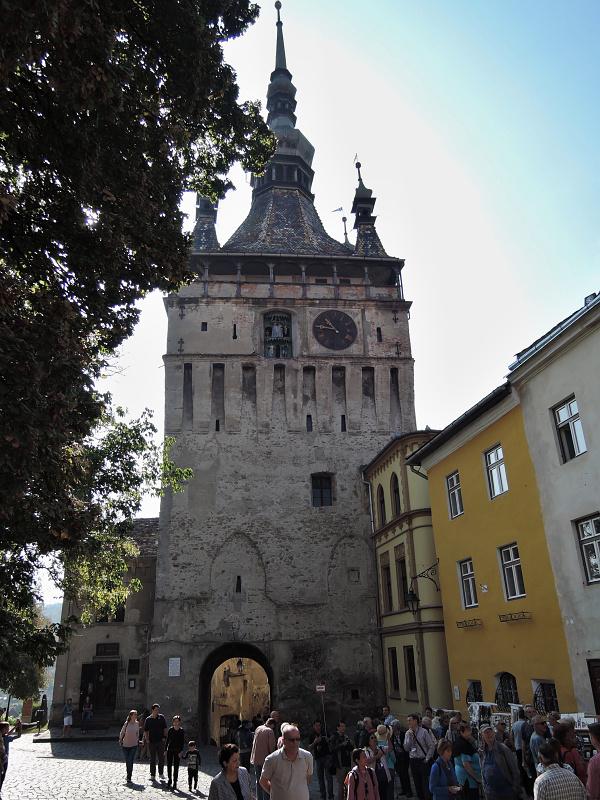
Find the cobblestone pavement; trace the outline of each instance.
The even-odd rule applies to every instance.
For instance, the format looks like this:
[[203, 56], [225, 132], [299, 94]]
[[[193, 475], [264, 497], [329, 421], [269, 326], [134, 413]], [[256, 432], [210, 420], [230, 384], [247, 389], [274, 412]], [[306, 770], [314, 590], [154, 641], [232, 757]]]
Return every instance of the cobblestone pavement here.
[[[175, 793], [165, 783], [149, 781], [149, 761], [136, 761], [133, 773], [133, 784], [128, 787], [125, 781], [125, 765], [117, 742], [101, 741], [35, 743], [32, 736], [26, 735], [11, 743], [9, 768], [2, 792], [2, 800], [109, 800], [124, 798], [150, 800], [158, 798], [207, 798], [210, 781], [219, 770], [215, 747], [202, 747], [202, 769], [199, 775], [198, 792], [188, 792], [186, 766], [180, 769], [179, 786]], [[310, 790], [311, 800], [321, 800], [315, 775]]]

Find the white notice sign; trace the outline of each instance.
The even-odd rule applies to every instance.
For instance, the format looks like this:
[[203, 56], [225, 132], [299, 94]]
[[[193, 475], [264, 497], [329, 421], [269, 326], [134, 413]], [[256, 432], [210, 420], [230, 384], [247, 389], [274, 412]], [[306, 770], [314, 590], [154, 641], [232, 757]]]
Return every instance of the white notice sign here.
[[323, 684], [316, 686], [316, 691], [319, 692], [324, 693], [326, 689], [325, 685]]
[[169, 677], [180, 677], [181, 673], [181, 658], [179, 657], [168, 658], [168, 673]]

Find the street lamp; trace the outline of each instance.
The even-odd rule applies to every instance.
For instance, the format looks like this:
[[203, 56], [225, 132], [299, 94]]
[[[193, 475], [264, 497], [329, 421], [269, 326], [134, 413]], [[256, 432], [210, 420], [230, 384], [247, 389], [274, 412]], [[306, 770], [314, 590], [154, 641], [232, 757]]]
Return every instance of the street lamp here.
[[415, 591], [411, 588], [407, 594], [406, 600], [408, 608], [414, 616], [418, 610], [419, 604], [419, 598]]
[[434, 577], [438, 574], [439, 557], [435, 564], [427, 568], [427, 569], [411, 578], [410, 586], [406, 598], [407, 605], [412, 614], [415, 615], [419, 608], [420, 600], [414, 588], [415, 582], [420, 578], [425, 578], [430, 580], [435, 586], [438, 592], [440, 588]]

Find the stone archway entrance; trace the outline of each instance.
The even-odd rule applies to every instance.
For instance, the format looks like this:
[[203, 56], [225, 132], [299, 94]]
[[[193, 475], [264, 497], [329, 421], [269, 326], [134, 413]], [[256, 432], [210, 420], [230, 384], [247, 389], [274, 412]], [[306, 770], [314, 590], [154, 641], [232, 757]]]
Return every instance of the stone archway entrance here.
[[273, 671], [265, 654], [259, 648], [246, 643], [232, 642], [215, 649], [205, 660], [200, 671], [199, 706], [200, 740], [208, 744], [212, 739], [217, 745], [222, 737], [228, 738], [228, 730], [235, 728], [235, 720], [243, 718], [247, 713], [260, 713], [273, 702], [274, 692]]

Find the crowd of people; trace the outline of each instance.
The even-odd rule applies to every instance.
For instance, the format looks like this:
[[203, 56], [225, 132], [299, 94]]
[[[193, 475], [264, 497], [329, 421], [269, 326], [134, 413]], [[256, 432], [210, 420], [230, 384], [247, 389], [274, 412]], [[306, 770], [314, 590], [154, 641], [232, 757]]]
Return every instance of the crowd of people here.
[[[573, 720], [553, 713], [543, 718], [531, 705], [521, 709], [509, 732], [503, 720], [476, 728], [458, 712], [449, 714], [427, 708], [423, 715], [414, 712], [401, 721], [384, 706], [380, 720], [368, 716], [358, 722], [351, 737], [343, 720], [329, 733], [320, 719], [315, 720], [311, 731], [302, 737], [298, 723], [281, 721], [279, 711], [271, 711], [266, 720], [258, 718], [242, 721], [229, 742], [219, 748], [220, 771], [212, 780], [208, 800], [309, 800], [309, 787], [315, 771], [322, 800], [396, 800], [401, 797], [422, 800], [440, 800], [457, 796], [469, 800], [526, 800], [600, 800], [600, 724], [589, 725], [590, 740], [598, 753], [588, 762], [581, 756]], [[125, 758], [127, 782], [131, 782], [133, 765], [141, 744], [150, 759], [150, 780], [163, 779], [166, 761], [168, 786], [176, 790], [181, 759], [186, 762], [189, 791], [196, 790], [201, 759], [195, 741], [186, 739], [179, 716], [174, 716], [169, 727], [157, 703], [142, 722], [132, 709], [118, 736]], [[304, 737], [306, 749], [299, 747]]]
[[[396, 719], [387, 706], [383, 708], [381, 719], [365, 718], [359, 722], [351, 739], [342, 720], [328, 736], [319, 718], [306, 738], [307, 750], [299, 749], [300, 736], [298, 724], [280, 723], [278, 713], [274, 712], [255, 729], [249, 760], [255, 771], [257, 800], [296, 800], [308, 800], [308, 785], [315, 770], [322, 800], [394, 800], [398, 797], [439, 800], [456, 796], [471, 800], [522, 800], [531, 796], [537, 800], [600, 800], [600, 723], [589, 726], [592, 745], [598, 752], [589, 763], [581, 756], [573, 720], [552, 712], [546, 720], [533, 706], [524, 706], [509, 733], [505, 720], [474, 727], [457, 712], [450, 714], [426, 708], [423, 715], [410, 713], [405, 720]], [[286, 765], [280, 769], [283, 785], [278, 784], [278, 766], [281, 762]], [[288, 780], [290, 774], [294, 775], [295, 787], [291, 792]]]

